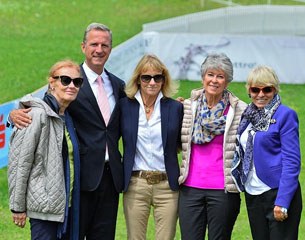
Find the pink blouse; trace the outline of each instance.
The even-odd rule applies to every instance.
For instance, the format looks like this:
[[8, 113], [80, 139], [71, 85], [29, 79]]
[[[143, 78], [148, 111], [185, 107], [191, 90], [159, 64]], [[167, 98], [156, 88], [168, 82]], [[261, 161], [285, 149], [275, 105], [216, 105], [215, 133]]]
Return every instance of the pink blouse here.
[[189, 173], [184, 185], [197, 188], [204, 189], [224, 189], [224, 180], [223, 157], [223, 135], [219, 135], [214, 137], [214, 138], [211, 142], [203, 144], [192, 144], [191, 149], [190, 164], [189, 169]]
[[[224, 134], [215, 136], [211, 142], [203, 144], [191, 144], [191, 150], [190, 163], [188, 176], [184, 184], [184, 185], [197, 188], [204, 189], [224, 189], [224, 173], [223, 152], [223, 148]], [[224, 111], [224, 115], [227, 115], [229, 109], [229, 105]]]

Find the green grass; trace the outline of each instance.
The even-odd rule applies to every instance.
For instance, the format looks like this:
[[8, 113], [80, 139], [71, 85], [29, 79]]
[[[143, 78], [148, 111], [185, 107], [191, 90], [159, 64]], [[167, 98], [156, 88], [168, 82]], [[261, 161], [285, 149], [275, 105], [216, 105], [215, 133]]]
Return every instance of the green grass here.
[[[142, 31], [142, 24], [185, 14], [222, 7], [225, 6], [205, 0], [205, 7], [201, 7], [200, 0], [102, 0], [90, 1], [76, 0], [72, 1], [62, 0], [0, 0], [0, 27], [1, 31], [0, 40], [0, 80], [0, 104], [20, 97], [41, 87], [46, 84], [46, 77], [49, 67], [57, 60], [68, 57], [79, 62], [83, 62], [83, 56], [80, 49], [80, 44], [85, 27], [91, 22], [102, 22], [109, 26], [113, 32], [114, 47], [115, 46]], [[24, 230], [18, 228], [12, 223], [11, 214], [8, 208], [8, 201], [6, 167], [0, 170], [0, 239], [11, 240], [25, 240], [30, 239], [29, 222]], [[297, 111], [300, 119], [300, 135], [302, 156], [304, 156], [305, 146], [305, 113], [303, 107], [305, 100], [305, 85], [295, 85], [283, 84], [281, 93], [282, 101]], [[251, 238], [244, 201], [233, 234], [233, 239], [240, 240], [252, 239]], [[201, 87], [201, 82], [181, 81], [178, 96], [188, 97], [191, 89]], [[126, 231], [122, 207], [120, 204], [118, 218], [116, 239], [126, 239]], [[245, 101], [249, 102], [243, 83], [232, 83], [229, 87], [235, 94]], [[303, 218], [300, 227], [300, 239], [305, 239], [305, 219]], [[154, 239], [153, 226], [153, 221], [149, 221], [148, 239]], [[272, 4], [296, 4], [296, 1], [273, 0]], [[264, 4], [268, 1], [233, 1], [245, 4]], [[300, 178], [301, 186], [305, 186], [305, 180], [304, 167], [302, 167]], [[179, 227], [177, 229], [176, 239], [180, 239]], [[304, 190], [302, 199], [305, 199]]]

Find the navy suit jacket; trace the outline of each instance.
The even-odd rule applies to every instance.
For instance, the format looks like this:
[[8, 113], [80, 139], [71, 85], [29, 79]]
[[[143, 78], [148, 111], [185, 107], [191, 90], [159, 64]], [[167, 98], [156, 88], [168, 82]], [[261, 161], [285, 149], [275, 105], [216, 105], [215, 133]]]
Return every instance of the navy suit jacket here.
[[[178, 190], [179, 165], [178, 161], [177, 152], [181, 144], [181, 130], [183, 115], [183, 105], [179, 102], [172, 99], [163, 97], [161, 100], [161, 128], [164, 157], [166, 171], [170, 187], [173, 191]], [[131, 99], [126, 97], [120, 100], [121, 118], [121, 130], [123, 142], [124, 154], [123, 152], [124, 174], [124, 191], [128, 190], [130, 180], [134, 163], [138, 131], [139, 113], [139, 109], [140, 105], [136, 99]]]
[[94, 191], [98, 186], [102, 178], [104, 168], [106, 143], [107, 142], [109, 157], [109, 162], [113, 179], [117, 192], [121, 192], [123, 185], [123, 169], [120, 152], [118, 146], [118, 141], [120, 137], [119, 124], [119, 99], [126, 96], [124, 91], [125, 83], [120, 79], [106, 70], [105, 70], [111, 82], [116, 103], [108, 124], [108, 126], [106, 126], [98, 105], [97, 101], [91, 88], [82, 66], [81, 67], [82, 75], [84, 79], [83, 87], [81, 87], [76, 100], [69, 105], [68, 110], [74, 122], [80, 145], [80, 168], [81, 190], [86, 191]]
[[261, 180], [272, 189], [278, 188], [277, 199], [276, 197], [275, 205], [282, 206], [288, 208], [298, 186], [298, 179], [300, 171], [301, 161], [300, 153], [298, 117], [295, 111], [283, 105], [280, 105], [272, 117], [273, 120], [270, 125], [268, 131], [257, 131], [254, 139], [253, 154], [253, 160], [255, 165], [256, 173], [260, 180]]

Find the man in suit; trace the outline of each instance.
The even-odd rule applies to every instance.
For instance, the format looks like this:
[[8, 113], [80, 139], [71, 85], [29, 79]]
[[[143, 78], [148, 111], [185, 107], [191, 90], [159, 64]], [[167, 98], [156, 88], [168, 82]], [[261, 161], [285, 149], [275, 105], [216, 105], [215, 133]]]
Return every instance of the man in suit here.
[[[122, 190], [123, 186], [123, 168], [121, 159], [121, 155], [118, 149], [118, 141], [120, 137], [119, 124], [119, 115], [118, 102], [120, 98], [125, 97], [124, 89], [125, 85], [123, 81], [105, 69], [104, 66], [112, 50], [112, 31], [106, 26], [99, 23], [91, 23], [86, 29], [81, 47], [82, 51], [85, 56], [85, 61], [81, 66], [82, 73], [84, 80], [83, 86], [80, 89], [77, 99], [69, 106], [68, 110], [73, 119], [80, 145], [81, 178], [80, 209], [80, 239], [92, 240], [97, 239], [114, 239], [119, 199], [119, 194]], [[30, 124], [30, 120], [25, 120], [25, 124], [17, 120], [29, 118], [24, 114], [20, 114], [16, 119], [16, 115], [11, 113], [10, 117], [17, 127], [23, 125]], [[107, 101], [108, 110], [111, 117], [105, 117], [101, 105]], [[107, 95], [107, 99], [102, 100], [102, 94]], [[102, 85], [104, 93], [100, 92], [100, 84]], [[97, 82], [99, 77], [101, 83]]]
[[[119, 129], [119, 117], [118, 100], [125, 96], [124, 89], [124, 82], [106, 70], [104, 66], [111, 52], [112, 46], [112, 34], [109, 28], [104, 25], [97, 23], [92, 23], [86, 29], [81, 47], [85, 57], [85, 61], [82, 65], [82, 72], [84, 79], [84, 83], [75, 102], [68, 109], [74, 121], [80, 144], [81, 166], [81, 187], [80, 226], [80, 239], [86, 238], [86, 240], [97, 239], [114, 239], [119, 198], [119, 194], [122, 190], [123, 184], [123, 170], [120, 152], [118, 151]], [[98, 85], [96, 80], [99, 75], [103, 78], [104, 85], [111, 111], [110, 118], [108, 124], [105, 121], [104, 117], [99, 108], [98, 101]]]

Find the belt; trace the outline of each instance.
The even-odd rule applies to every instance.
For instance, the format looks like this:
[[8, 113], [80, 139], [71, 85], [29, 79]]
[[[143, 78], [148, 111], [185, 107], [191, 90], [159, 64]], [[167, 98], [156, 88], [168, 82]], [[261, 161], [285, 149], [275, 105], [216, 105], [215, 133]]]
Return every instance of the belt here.
[[163, 172], [157, 171], [134, 171], [132, 172], [132, 176], [133, 176], [141, 178], [146, 179], [148, 184], [150, 184], [150, 185], [159, 183], [161, 181], [167, 180], [167, 174]]

